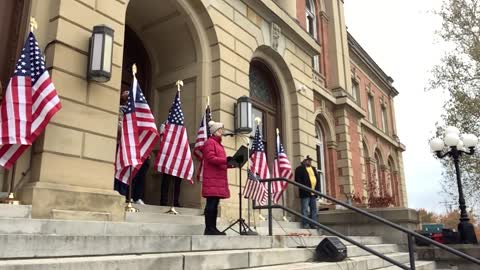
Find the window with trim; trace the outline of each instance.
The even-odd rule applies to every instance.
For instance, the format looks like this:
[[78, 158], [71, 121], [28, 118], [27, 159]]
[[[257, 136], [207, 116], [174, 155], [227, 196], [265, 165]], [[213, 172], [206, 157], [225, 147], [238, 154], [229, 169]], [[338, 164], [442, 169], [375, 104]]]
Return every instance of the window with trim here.
[[371, 123], [375, 124], [374, 121], [374, 105], [373, 96], [369, 95], [368, 98], [367, 111], [368, 109], [368, 119]]
[[319, 55], [317, 55], [312, 57], [312, 66], [314, 71], [318, 73], [320, 73], [320, 68]]
[[317, 38], [316, 15], [316, 9], [313, 0], [306, 0], [306, 31], [316, 39]]
[[351, 96], [354, 101], [357, 101], [357, 96], [359, 92], [359, 84], [357, 80], [356, 79], [352, 79], [352, 87], [350, 93]]
[[317, 171], [320, 179], [320, 192], [325, 193], [326, 193], [326, 186], [325, 165], [325, 161], [326, 163], [325, 156], [325, 137], [322, 129], [319, 123], [317, 121], [316, 128], [316, 143], [317, 165]]
[[382, 110], [381, 114], [382, 120], [381, 118], [382, 122], [382, 130], [386, 133], [388, 133], [388, 127], [387, 116], [387, 112], [386, 107], [382, 106]]

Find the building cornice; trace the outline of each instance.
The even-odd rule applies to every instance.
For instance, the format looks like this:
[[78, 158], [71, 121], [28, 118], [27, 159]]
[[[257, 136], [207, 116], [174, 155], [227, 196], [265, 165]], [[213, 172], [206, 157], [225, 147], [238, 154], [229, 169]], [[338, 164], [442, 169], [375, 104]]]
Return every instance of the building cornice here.
[[244, 0], [244, 2], [259, 14], [270, 22], [273, 22], [277, 24], [281, 27], [283, 33], [290, 38], [292, 38], [296, 43], [299, 46], [312, 56], [318, 55], [321, 50], [321, 45], [311, 35], [307, 33], [305, 29], [301, 27], [296, 19], [289, 16], [287, 12], [278, 6], [278, 4], [271, 0], [264, 0], [260, 1], [256, 0]]
[[362, 126], [367, 128], [378, 136], [382, 138], [393, 145], [397, 148], [401, 150], [401, 151], [405, 151], [406, 149], [405, 145], [402, 144], [399, 140], [395, 140], [395, 139], [389, 136], [382, 131], [378, 128], [376, 127], [366, 119], [364, 118], [365, 119], [361, 119], [360, 123]]
[[396, 89], [392, 84], [394, 80], [383, 71], [373, 59], [362, 47], [353, 37], [348, 31], [348, 43], [350, 51], [354, 53], [374, 74], [384, 85], [391, 93], [393, 97], [399, 94], [399, 93]]

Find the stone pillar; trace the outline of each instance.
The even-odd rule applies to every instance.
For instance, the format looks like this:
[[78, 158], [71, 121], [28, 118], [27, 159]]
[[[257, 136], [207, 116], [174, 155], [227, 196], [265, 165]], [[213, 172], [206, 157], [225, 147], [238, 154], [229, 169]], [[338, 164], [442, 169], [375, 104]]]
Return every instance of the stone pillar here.
[[337, 138], [337, 162], [338, 180], [340, 188], [340, 193], [338, 197], [345, 199], [352, 194], [354, 190], [353, 181], [352, 156], [350, 143], [351, 141], [349, 131], [349, 122], [348, 113], [346, 108], [342, 108], [335, 111], [335, 121], [336, 125], [335, 129]]
[[398, 161], [398, 180], [399, 190], [400, 206], [403, 207], [408, 207], [408, 202], [407, 191], [406, 187], [404, 170], [403, 161], [402, 151], [398, 151], [397, 153]]
[[325, 0], [326, 11], [329, 19], [328, 24], [328, 62], [331, 69], [327, 72], [330, 76], [328, 78], [327, 85], [334, 91], [336, 95], [345, 95], [341, 92], [348, 91], [351, 87], [350, 63], [347, 33], [344, 15], [343, 0]]
[[[47, 127], [44, 133], [35, 143], [31, 157], [31, 172], [28, 183], [19, 192], [23, 203], [32, 204], [32, 218], [52, 218], [110, 220], [119, 221], [124, 219], [124, 198], [113, 189], [119, 97], [123, 50], [124, 24], [127, 2], [110, 0], [103, 1], [32, 0], [31, 15], [36, 17], [40, 27], [36, 33], [40, 44], [46, 55], [47, 65], [61, 100], [63, 108], [55, 116]], [[88, 58], [89, 40], [93, 26], [104, 24], [114, 29], [114, 41], [112, 75], [111, 81], [104, 83], [87, 82], [86, 75]]]

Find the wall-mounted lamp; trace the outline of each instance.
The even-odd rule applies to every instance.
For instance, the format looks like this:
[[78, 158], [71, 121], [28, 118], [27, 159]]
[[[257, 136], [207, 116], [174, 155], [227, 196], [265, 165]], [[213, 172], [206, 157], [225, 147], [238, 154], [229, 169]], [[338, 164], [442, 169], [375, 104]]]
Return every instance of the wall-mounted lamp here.
[[244, 134], [250, 134], [253, 128], [252, 125], [252, 104], [249, 97], [245, 96], [243, 96], [237, 99], [237, 103], [235, 105], [235, 132], [237, 133]]
[[89, 80], [100, 82], [105, 82], [109, 81], [111, 77], [113, 50], [113, 46], [114, 30], [105, 25], [98, 25], [94, 26], [92, 35], [90, 39], [90, 46], [89, 57], [88, 72], [87, 76]]

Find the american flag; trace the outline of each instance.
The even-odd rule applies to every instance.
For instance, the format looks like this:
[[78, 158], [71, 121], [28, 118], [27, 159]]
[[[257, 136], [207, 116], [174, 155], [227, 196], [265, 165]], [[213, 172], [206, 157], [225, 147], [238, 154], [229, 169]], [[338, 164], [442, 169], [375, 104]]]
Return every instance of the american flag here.
[[205, 143], [210, 136], [211, 135], [208, 127], [208, 123], [212, 120], [211, 114], [210, 107], [211, 106], [207, 105], [204, 116], [202, 118], [199, 129], [198, 128], [196, 140], [193, 152], [194, 156], [198, 159], [199, 163], [199, 167], [197, 171], [197, 178], [200, 182], [203, 178], [203, 147]]
[[[292, 176], [292, 168], [284, 149], [283, 145], [281, 143], [279, 134], [277, 134], [276, 141], [276, 149], [274, 162], [273, 167], [273, 178], [285, 178], [290, 179]], [[272, 183], [273, 195], [273, 199], [274, 203], [277, 203], [281, 197], [288, 184], [287, 182], [276, 181]]]
[[255, 201], [259, 204], [262, 205], [266, 205], [268, 201], [268, 194], [266, 189], [264, 185], [260, 182], [258, 178], [252, 171], [248, 170], [247, 171], [247, 182], [245, 187], [244, 196], [246, 198], [251, 199]]
[[131, 179], [133, 178], [145, 160], [158, 140], [159, 136], [152, 113], [139, 85], [137, 80], [134, 75], [132, 87], [129, 92], [127, 104], [123, 109], [123, 114], [120, 143], [117, 151], [116, 162], [116, 173], [115, 177], [126, 184], [130, 184]]
[[[264, 179], [270, 178], [270, 173], [268, 168], [264, 145], [261, 137], [259, 125], [257, 125], [254, 140], [252, 146], [250, 158], [250, 169], [251, 173], [259, 178]], [[246, 183], [244, 195], [246, 198], [250, 198], [256, 201], [260, 204], [264, 204], [268, 197], [267, 189], [266, 186], [257, 181], [248, 178]], [[256, 196], [253, 194], [259, 194]], [[263, 189], [263, 195], [262, 192], [262, 187]]]
[[168, 116], [168, 119], [165, 125], [165, 131], [160, 142], [160, 147], [156, 158], [155, 165], [156, 170], [159, 172], [178, 177], [184, 179], [189, 180], [193, 183], [192, 179], [194, 168], [186, 129], [184, 125], [184, 115], [181, 106], [179, 92], [178, 90]]
[[5, 93], [0, 109], [0, 165], [8, 169], [10, 169], [23, 152], [33, 143], [46, 126], [55, 113], [61, 109], [61, 103], [45, 65], [45, 60], [34, 34], [30, 32], [17, 62], [13, 76], [10, 80]]

